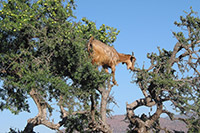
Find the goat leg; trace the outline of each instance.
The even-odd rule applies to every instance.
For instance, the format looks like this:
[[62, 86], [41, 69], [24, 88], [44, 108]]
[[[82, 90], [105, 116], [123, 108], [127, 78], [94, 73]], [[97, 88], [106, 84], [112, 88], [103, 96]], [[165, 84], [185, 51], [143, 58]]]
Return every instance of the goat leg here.
[[113, 77], [112, 76], [112, 81], [114, 85], [118, 86], [118, 85], [115, 79], [115, 67], [110, 68], [112, 69], [112, 73]]

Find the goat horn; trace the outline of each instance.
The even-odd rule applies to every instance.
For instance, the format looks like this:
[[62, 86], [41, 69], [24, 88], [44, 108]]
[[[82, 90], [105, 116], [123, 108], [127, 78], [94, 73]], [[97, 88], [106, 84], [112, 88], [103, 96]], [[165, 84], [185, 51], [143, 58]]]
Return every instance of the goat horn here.
[[132, 56], [134, 56], [134, 52], [132, 52]]
[[89, 40], [90, 41], [94, 40], [94, 37], [92, 35]]

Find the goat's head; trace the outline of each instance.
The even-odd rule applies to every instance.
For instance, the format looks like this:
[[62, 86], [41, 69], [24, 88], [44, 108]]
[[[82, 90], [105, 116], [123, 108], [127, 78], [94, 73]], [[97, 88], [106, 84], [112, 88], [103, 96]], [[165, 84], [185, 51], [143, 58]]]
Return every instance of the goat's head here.
[[132, 72], [134, 69], [134, 67], [136, 59], [134, 56], [134, 52], [133, 51], [131, 56], [130, 57], [130, 61], [129, 59], [126, 63], [127, 67], [128, 70], [129, 68]]

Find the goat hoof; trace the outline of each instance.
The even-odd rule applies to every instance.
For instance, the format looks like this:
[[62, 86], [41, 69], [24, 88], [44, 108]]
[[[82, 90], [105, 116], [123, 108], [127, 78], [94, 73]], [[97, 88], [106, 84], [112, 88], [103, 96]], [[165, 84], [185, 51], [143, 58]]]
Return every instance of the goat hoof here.
[[113, 81], [113, 84], [117, 86], [118, 86], [118, 85], [116, 81]]

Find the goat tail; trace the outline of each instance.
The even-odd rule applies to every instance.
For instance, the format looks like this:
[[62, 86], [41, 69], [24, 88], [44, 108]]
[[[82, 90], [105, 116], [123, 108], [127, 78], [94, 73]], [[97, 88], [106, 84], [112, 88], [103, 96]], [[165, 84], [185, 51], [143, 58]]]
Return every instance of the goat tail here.
[[91, 38], [90, 36], [90, 38], [87, 45], [88, 51], [89, 53], [92, 47], [92, 45], [91, 44], [94, 39], [93, 35]]

